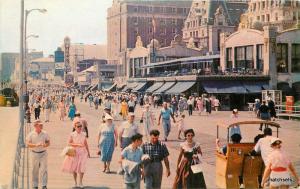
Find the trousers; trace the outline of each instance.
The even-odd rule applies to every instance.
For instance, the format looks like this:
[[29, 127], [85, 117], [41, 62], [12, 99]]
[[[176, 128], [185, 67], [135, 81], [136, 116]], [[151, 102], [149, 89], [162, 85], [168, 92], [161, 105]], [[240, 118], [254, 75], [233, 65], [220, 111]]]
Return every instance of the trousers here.
[[163, 167], [161, 162], [153, 162], [145, 165], [144, 169], [145, 177], [145, 188], [148, 189], [160, 189], [161, 187], [162, 177], [163, 171]]
[[45, 109], [45, 121], [49, 121], [50, 115], [50, 109]]
[[33, 187], [38, 187], [39, 185], [39, 181], [40, 177], [41, 179], [42, 186], [47, 186], [48, 177], [47, 166], [47, 159], [48, 155], [47, 152], [40, 153], [36, 153], [32, 152], [32, 183]]
[[164, 138], [166, 139], [168, 137], [171, 130], [171, 124], [170, 119], [163, 119], [162, 121], [164, 132]]

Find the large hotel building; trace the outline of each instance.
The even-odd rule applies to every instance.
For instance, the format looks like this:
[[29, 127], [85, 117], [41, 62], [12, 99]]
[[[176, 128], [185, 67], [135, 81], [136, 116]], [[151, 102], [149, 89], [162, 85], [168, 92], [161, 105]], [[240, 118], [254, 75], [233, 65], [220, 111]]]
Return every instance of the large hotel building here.
[[159, 41], [161, 46], [169, 46], [176, 34], [182, 35], [182, 29], [186, 18], [189, 12], [191, 6], [192, 0], [153, 0], [149, 1], [141, 0], [114, 0], [112, 6], [108, 9], [107, 22], [107, 27], [108, 39], [107, 41], [108, 63], [119, 63], [120, 59], [120, 54], [128, 48], [134, 48], [135, 46], [137, 36], [140, 36], [144, 44], [149, 44], [153, 37]]

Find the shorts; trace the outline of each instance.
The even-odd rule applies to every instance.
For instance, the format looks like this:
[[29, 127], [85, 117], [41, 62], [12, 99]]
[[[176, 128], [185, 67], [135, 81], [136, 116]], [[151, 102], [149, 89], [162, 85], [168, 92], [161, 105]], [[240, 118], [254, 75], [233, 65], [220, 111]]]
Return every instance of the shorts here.
[[278, 172], [272, 171], [270, 175], [270, 180], [269, 178], [270, 184], [270, 186], [277, 187], [283, 185], [290, 185], [294, 182], [293, 181], [288, 171], [280, 172]]

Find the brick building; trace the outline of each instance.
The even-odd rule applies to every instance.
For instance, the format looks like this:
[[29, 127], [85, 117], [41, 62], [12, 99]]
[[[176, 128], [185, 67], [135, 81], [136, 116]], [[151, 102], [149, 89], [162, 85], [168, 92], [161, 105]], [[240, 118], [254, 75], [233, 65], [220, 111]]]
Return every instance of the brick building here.
[[144, 44], [149, 44], [153, 37], [159, 41], [162, 47], [169, 46], [175, 35], [178, 34], [182, 35], [182, 29], [186, 18], [189, 12], [191, 6], [192, 0], [164, 0], [166, 1], [158, 0], [147, 1], [141, 0], [114, 0], [112, 6], [108, 9], [107, 22], [107, 28], [108, 38], [107, 43], [108, 63], [120, 63], [120, 54], [128, 48], [134, 48], [137, 36], [141, 36]]

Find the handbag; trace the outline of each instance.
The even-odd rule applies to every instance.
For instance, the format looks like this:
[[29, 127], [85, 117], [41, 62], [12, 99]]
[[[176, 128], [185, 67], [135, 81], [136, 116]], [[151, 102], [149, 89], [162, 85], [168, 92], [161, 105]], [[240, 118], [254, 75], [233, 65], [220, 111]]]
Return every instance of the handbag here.
[[67, 155], [65, 156], [75, 157], [76, 155], [76, 151], [74, 147], [68, 146], [64, 148], [61, 155]]
[[200, 162], [199, 164], [191, 165], [191, 169], [194, 174], [195, 174], [199, 173], [203, 171], [202, 168], [202, 166]]

